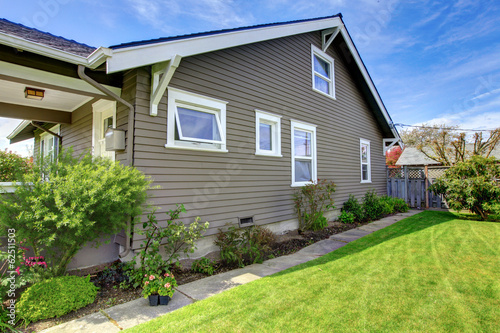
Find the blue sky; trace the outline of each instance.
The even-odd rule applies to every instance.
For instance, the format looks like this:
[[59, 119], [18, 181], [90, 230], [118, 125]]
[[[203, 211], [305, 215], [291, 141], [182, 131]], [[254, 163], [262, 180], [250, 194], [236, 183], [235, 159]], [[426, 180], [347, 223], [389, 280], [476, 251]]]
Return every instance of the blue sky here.
[[[318, 17], [342, 13], [347, 27], [394, 122], [403, 124], [444, 123], [470, 129], [491, 129], [500, 127], [500, 26], [497, 22], [500, 15], [500, 3], [496, 0], [464, 0], [450, 1], [428, 0], [314, 0], [143, 0], [47, 0], [25, 1], [0, 0], [0, 17], [93, 46], [108, 46], [131, 41], [258, 24]], [[19, 121], [0, 119], [0, 149], [7, 147], [6, 137]], [[9, 148], [24, 154], [28, 143], [23, 142]]]

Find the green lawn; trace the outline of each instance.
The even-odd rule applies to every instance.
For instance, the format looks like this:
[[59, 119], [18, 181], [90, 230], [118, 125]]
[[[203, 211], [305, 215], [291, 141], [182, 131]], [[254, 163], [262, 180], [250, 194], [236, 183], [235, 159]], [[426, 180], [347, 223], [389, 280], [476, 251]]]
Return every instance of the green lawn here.
[[426, 211], [367, 236], [321, 258], [219, 294], [133, 328], [131, 332], [286, 332], [322, 332], [343, 331], [398, 332], [418, 331], [425, 332], [500, 332], [500, 223], [458, 220], [452, 213]]

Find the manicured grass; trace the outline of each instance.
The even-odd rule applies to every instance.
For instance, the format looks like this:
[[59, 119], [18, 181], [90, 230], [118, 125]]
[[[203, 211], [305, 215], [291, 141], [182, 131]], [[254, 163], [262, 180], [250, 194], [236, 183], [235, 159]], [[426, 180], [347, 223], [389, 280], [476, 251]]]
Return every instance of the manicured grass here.
[[208, 298], [131, 329], [132, 332], [321, 332], [343, 331], [398, 332], [418, 331], [425, 332], [498, 332], [500, 325], [500, 223], [458, 220], [452, 213], [426, 211], [351, 243], [340, 249], [318, 259]]

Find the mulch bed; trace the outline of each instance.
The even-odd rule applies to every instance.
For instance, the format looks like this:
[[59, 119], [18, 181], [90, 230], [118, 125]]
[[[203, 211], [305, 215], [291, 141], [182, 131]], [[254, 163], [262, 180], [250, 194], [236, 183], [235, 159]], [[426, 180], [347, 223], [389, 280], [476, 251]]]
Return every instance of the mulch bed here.
[[[57, 318], [47, 319], [31, 324], [26, 327], [17, 327], [23, 332], [35, 332], [97, 312], [113, 306], [131, 301], [141, 297], [141, 289], [125, 289], [119, 288], [118, 283], [108, 283], [107, 281], [117, 279], [109, 279], [109, 271], [106, 276], [105, 269], [111, 264], [95, 266], [91, 268], [77, 271], [72, 274], [83, 276], [91, 275], [91, 281], [100, 286], [100, 290], [93, 303], [85, 307], [78, 310]], [[298, 235], [297, 231], [277, 237], [277, 242], [272, 245], [272, 251], [268, 254], [272, 257], [277, 257], [291, 254], [296, 252], [307, 246], [336, 234], [358, 227], [367, 223], [343, 224], [337, 222], [333, 222], [323, 230], [306, 232]], [[179, 285], [192, 282], [209, 276], [201, 273], [194, 273], [189, 269], [174, 268], [173, 272]], [[218, 274], [232, 270], [235, 267], [226, 267], [218, 263], [214, 274]]]

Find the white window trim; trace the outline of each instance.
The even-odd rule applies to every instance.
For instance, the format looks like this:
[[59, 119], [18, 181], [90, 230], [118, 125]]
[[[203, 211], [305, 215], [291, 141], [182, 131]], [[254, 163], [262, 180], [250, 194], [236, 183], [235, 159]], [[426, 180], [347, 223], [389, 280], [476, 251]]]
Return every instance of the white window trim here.
[[[360, 169], [361, 182], [359, 183], [370, 183], [372, 182], [371, 177], [371, 143], [369, 140], [361, 139], [360, 140], [359, 152], [360, 154]], [[367, 145], [368, 147], [367, 154], [367, 158], [368, 162], [363, 164], [362, 157], [362, 145]], [[369, 167], [367, 169], [368, 179], [366, 180], [363, 179], [363, 167], [361, 167], [365, 164]]]
[[[335, 76], [334, 63], [334, 59], [324, 52], [319, 48], [311, 44], [311, 61], [312, 83], [312, 88], [313, 90], [331, 98], [336, 100], [335, 89]], [[316, 56], [329, 64], [331, 73], [331, 78], [326, 77], [314, 71], [314, 56]], [[330, 94], [328, 94], [320, 90], [315, 87], [315, 77], [316, 75], [321, 78], [328, 82]]]
[[[292, 187], [300, 187], [308, 184], [312, 184], [317, 182], [317, 160], [316, 137], [316, 125], [306, 123], [298, 121], [291, 120], [291, 154], [292, 176]], [[312, 133], [311, 138], [311, 145], [312, 143], [311, 152], [311, 158], [312, 164], [311, 168], [312, 178], [312, 182], [295, 182], [295, 152], [294, 137], [294, 133], [296, 129]]]
[[[44, 132], [40, 134], [40, 143], [39, 150], [40, 154], [39, 154], [42, 159], [44, 158], [42, 148], [43, 142], [52, 137], [54, 138], [54, 144], [57, 148], [55, 149], [57, 150], [52, 152], [54, 158], [58, 157], [54, 154], [54, 153], [59, 150], [60, 150], [59, 143], [59, 138], [47, 132]], [[59, 135], [60, 135], [60, 124], [59, 124], [49, 128], [49, 132], [50, 131]]]
[[[99, 136], [102, 130], [103, 122], [103, 115], [110, 116], [110, 114], [113, 118], [113, 128], [116, 128], [116, 117], [117, 119], [116, 110], [116, 101], [104, 100], [100, 100], [92, 104], [93, 117], [92, 134], [92, 155], [95, 156], [104, 156], [100, 150], [98, 155], [96, 149], [99, 141], [103, 139]], [[115, 154], [114, 152], [105, 156], [113, 161], [115, 161]]]
[[[165, 146], [167, 148], [221, 152], [229, 152], [226, 148], [226, 106], [228, 102], [182, 90], [171, 87], [168, 87], [167, 127], [167, 142]], [[189, 141], [175, 140], [175, 130], [177, 114], [177, 106], [188, 108], [203, 112], [215, 114], [217, 117], [221, 140], [216, 142], [211, 140], [193, 139], [197, 141]], [[191, 140], [192, 138], [183, 137], [179, 132], [179, 137]], [[220, 148], [216, 146], [218, 144]]]
[[[256, 151], [255, 155], [267, 156], [282, 157], [281, 150], [281, 116], [272, 114], [267, 112], [255, 109], [256, 119]], [[260, 123], [263, 123], [271, 125], [271, 132], [272, 150], [260, 150]]]

